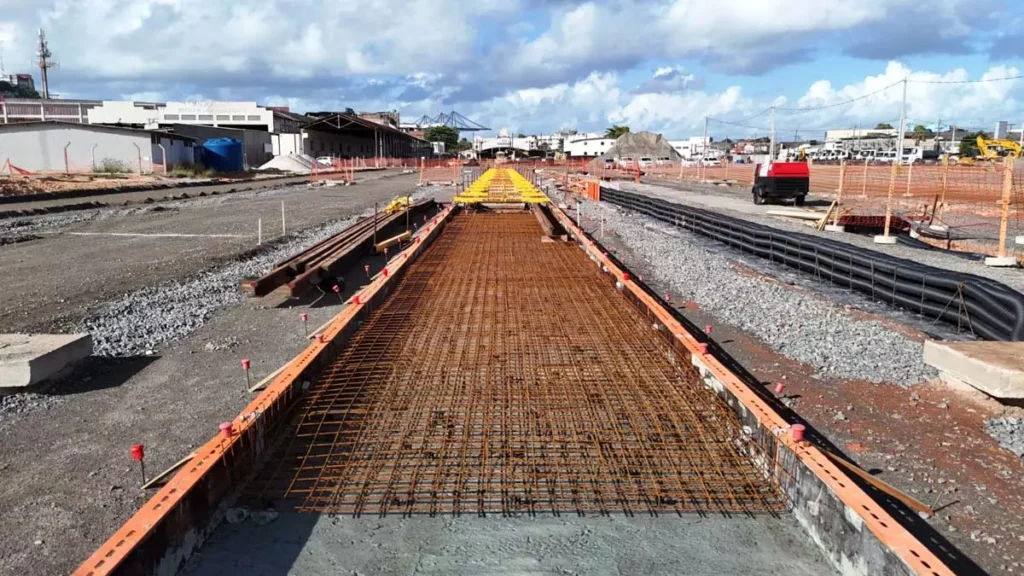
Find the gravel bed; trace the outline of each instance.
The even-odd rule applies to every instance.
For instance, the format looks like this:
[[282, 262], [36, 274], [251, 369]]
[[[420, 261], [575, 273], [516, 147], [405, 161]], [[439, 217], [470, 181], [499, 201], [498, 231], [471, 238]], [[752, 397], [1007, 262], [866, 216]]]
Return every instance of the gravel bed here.
[[661, 281], [669, 284], [674, 292], [696, 303], [719, 319], [757, 336], [776, 351], [813, 367], [819, 377], [861, 379], [873, 382], [891, 382], [907, 386], [935, 377], [936, 372], [922, 362], [923, 345], [908, 338], [879, 321], [854, 319], [849, 313], [850, 307], [837, 304], [814, 294], [791, 289], [777, 282], [738, 271], [726, 255], [709, 250], [688, 234], [663, 225], [651, 219], [601, 204], [588, 203], [584, 210], [585, 218], [594, 217], [598, 206], [606, 219], [605, 228], [614, 232], [635, 254], [644, 258]]
[[[880, 248], [870, 236], [849, 233], [845, 234], [818, 231], [800, 222], [782, 218], [737, 212], [732, 210], [715, 208], [704, 205], [697, 199], [684, 196], [687, 192], [664, 186], [623, 182], [619, 186], [624, 190], [661, 198], [684, 205], [716, 211], [735, 217], [783, 230], [819, 236], [892, 255], [939, 268], [990, 278], [1001, 282], [1019, 291], [1024, 292], [1024, 270], [1017, 268], [999, 268], [987, 267], [977, 259], [968, 258], [961, 254], [953, 254], [938, 250], [923, 249], [900, 244], [887, 246]], [[748, 194], [709, 192], [701, 188], [695, 194], [710, 194], [749, 201]]]
[[64, 396], [55, 396], [30, 392], [20, 392], [8, 395], [0, 395], [0, 425], [2, 425], [8, 420], [16, 416], [42, 409], [45, 410], [64, 402]]
[[[242, 301], [244, 297], [238, 286], [241, 279], [259, 276], [269, 272], [274, 264], [351, 226], [359, 216], [353, 216], [292, 234], [286, 241], [271, 246], [251, 257], [206, 270], [193, 277], [178, 281], [167, 282], [130, 293], [106, 303], [94, 314], [86, 318], [73, 331], [87, 331], [92, 334], [95, 356], [125, 356], [152, 355], [159, 345], [184, 337], [202, 326], [219, 310]], [[433, 197], [437, 189], [425, 186], [412, 195], [414, 200]], [[371, 210], [361, 216], [371, 215]]]
[[987, 430], [990, 435], [999, 442], [1002, 447], [1020, 457], [1024, 458], [1024, 418], [1016, 418], [1008, 417], [1004, 418], [992, 419], [987, 422]]

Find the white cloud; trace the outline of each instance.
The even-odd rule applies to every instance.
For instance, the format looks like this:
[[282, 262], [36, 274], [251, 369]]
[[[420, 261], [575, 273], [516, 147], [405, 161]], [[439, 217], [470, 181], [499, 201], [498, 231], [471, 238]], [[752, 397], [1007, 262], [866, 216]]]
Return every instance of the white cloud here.
[[786, 114], [787, 121], [812, 126], [820, 126], [840, 122], [848, 124], [898, 119], [902, 95], [901, 79], [908, 78], [906, 116], [914, 123], [954, 122], [975, 126], [1010, 118], [1012, 114], [1019, 114], [1019, 104], [1013, 93], [1021, 86], [1021, 80], [966, 83], [957, 83], [972, 80], [987, 80], [1017, 76], [1021, 73], [1016, 67], [994, 66], [979, 76], [973, 77], [963, 68], [942, 72], [913, 70], [898, 62], [889, 62], [882, 73], [836, 88], [827, 80], [816, 81], [796, 102], [796, 108], [808, 108], [832, 105], [859, 98], [856, 102], [822, 110], [796, 114]]

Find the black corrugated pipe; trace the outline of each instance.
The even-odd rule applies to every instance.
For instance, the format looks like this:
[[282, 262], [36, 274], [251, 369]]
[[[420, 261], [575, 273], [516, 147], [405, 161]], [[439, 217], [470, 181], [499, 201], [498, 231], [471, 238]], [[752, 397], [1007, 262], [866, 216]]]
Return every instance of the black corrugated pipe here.
[[819, 279], [869, 295], [874, 299], [921, 315], [931, 320], [939, 320], [988, 340], [1024, 341], [1024, 295], [1001, 283], [987, 278], [935, 268], [845, 243], [806, 234], [787, 232], [713, 212], [627, 192], [601, 187], [601, 200], [641, 213], [691, 232], [705, 236], [732, 247], [813, 275]]

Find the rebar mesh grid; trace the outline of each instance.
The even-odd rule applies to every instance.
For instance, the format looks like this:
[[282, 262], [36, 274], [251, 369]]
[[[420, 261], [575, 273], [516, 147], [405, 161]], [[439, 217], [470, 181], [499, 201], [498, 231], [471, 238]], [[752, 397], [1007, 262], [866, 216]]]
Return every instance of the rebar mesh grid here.
[[459, 214], [429, 249], [410, 268], [387, 301], [370, 315], [346, 348], [310, 388], [270, 462], [249, 487], [247, 497], [304, 511], [353, 514], [685, 513], [751, 514], [784, 510], [784, 498], [762, 470], [752, 465], [737, 416], [708, 389], [671, 363], [667, 344], [574, 244], [541, 242], [539, 225], [531, 213], [503, 214]]

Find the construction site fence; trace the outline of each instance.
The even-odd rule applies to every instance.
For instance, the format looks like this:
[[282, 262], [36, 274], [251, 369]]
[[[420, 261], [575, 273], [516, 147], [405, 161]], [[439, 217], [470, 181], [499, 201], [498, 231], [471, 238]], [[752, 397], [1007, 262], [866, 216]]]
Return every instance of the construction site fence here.
[[151, 174], [168, 174], [168, 166], [164, 163], [158, 162], [148, 156], [142, 156], [129, 160], [104, 155], [102, 149], [90, 150], [91, 160], [87, 163], [82, 163], [80, 154], [76, 156], [69, 149], [64, 151], [59, 158], [58, 165], [43, 169], [29, 169], [15, 157], [0, 158], [0, 177], [82, 175], [93, 174], [97, 175], [110, 174], [130, 175]]
[[[829, 223], [851, 226], [884, 226], [887, 219], [890, 229], [909, 230], [914, 227], [925, 232], [924, 240], [943, 247], [998, 256], [1024, 256], [1024, 246], [1015, 242], [1024, 232], [1024, 164], [1005, 159], [991, 162], [980, 162], [971, 166], [937, 163], [904, 165], [866, 161], [846, 161], [835, 163], [809, 163], [809, 191], [816, 198], [836, 205], [819, 207], [829, 209]], [[603, 180], [643, 180], [650, 183], [669, 182], [696, 182], [731, 185], [749, 188], [754, 185], [756, 164], [725, 162], [703, 165], [698, 162], [665, 162], [646, 166], [607, 164], [603, 162], [590, 163], [587, 173]]]
[[458, 159], [420, 159], [419, 164], [419, 185], [422, 186], [435, 184], [446, 185], [454, 185], [459, 184], [462, 180], [462, 174], [463, 162]]

